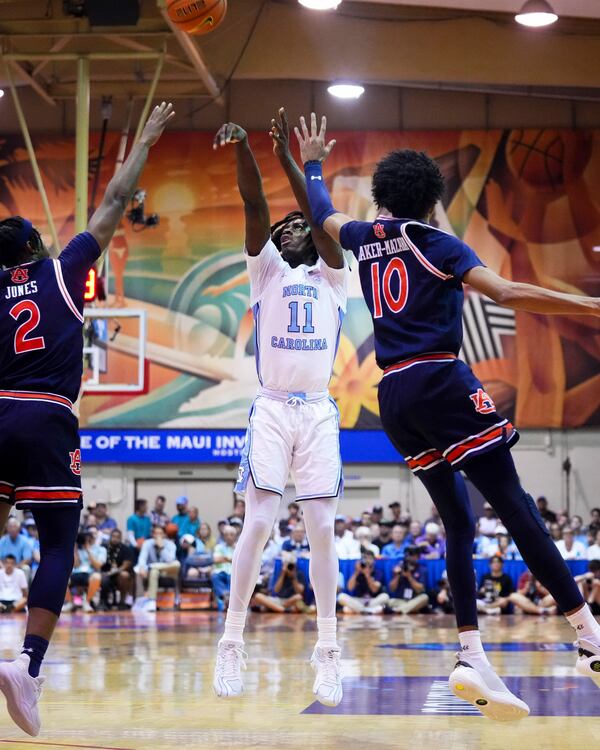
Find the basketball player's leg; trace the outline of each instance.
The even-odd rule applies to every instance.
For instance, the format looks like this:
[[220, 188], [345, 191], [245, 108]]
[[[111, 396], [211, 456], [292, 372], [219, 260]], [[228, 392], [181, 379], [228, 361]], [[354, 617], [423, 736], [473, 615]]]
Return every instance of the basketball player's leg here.
[[526, 564], [533, 574], [552, 595], [558, 606], [574, 629], [580, 642], [580, 650], [577, 670], [597, 679], [600, 674], [600, 625], [595, 619], [571, 573], [553, 541], [532, 499], [521, 486], [511, 454], [507, 446], [503, 445], [487, 453], [471, 458], [464, 467], [465, 472], [473, 483], [492, 505], [514, 540]]

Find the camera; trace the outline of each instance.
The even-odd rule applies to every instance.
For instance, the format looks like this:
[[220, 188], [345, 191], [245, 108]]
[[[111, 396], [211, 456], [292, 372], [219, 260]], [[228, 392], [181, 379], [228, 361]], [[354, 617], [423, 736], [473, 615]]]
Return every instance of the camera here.
[[147, 195], [146, 191], [142, 189], [138, 189], [134, 194], [131, 201], [131, 210], [125, 215], [133, 226], [141, 226], [142, 230], [150, 227], [157, 226], [160, 221], [160, 217], [156, 213], [145, 215], [145, 203]]
[[293, 571], [295, 570], [296, 566], [297, 565], [293, 562], [289, 562], [286, 567], [288, 571], [292, 572]]

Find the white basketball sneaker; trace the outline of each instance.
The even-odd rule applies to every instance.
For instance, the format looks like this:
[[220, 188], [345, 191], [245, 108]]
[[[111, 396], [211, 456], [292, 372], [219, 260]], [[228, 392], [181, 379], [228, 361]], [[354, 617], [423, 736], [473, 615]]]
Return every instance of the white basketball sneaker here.
[[470, 703], [482, 712], [484, 716], [497, 721], [513, 721], [521, 719], [529, 715], [530, 710], [528, 705], [511, 693], [490, 665], [472, 664], [465, 661], [460, 651], [457, 655], [457, 662], [449, 680], [450, 689], [455, 696]]
[[600, 686], [600, 647], [584, 639], [580, 639], [574, 643], [578, 650], [578, 658], [576, 664], [576, 671], [580, 674], [591, 678], [599, 688]]
[[335, 707], [341, 702], [343, 695], [340, 659], [341, 650], [337, 647], [320, 647], [316, 646], [311, 658], [311, 665], [316, 674], [313, 688], [313, 692], [319, 702], [326, 706]]
[[28, 670], [30, 659], [27, 654], [21, 654], [14, 662], [0, 664], [0, 688], [6, 699], [8, 712], [13, 721], [25, 732], [32, 736], [37, 736], [41, 728], [41, 722], [38, 707], [38, 702], [41, 695], [42, 687], [45, 681], [45, 677], [38, 677], [34, 678], [29, 675]]
[[243, 694], [244, 688], [242, 674], [242, 670], [246, 670], [246, 664], [247, 654], [245, 653], [241, 644], [233, 641], [224, 641], [218, 644], [217, 658], [214, 672], [213, 689], [217, 697], [228, 698], [237, 697]]

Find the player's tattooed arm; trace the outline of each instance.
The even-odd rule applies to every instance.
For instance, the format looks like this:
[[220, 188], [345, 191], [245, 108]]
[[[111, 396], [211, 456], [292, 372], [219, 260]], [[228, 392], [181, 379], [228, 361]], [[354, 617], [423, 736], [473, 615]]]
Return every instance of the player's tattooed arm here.
[[300, 129], [295, 126], [294, 131], [300, 146], [301, 157], [304, 165], [307, 182], [307, 190], [313, 216], [318, 226], [322, 227], [335, 241], [339, 243], [341, 227], [354, 219], [334, 209], [322, 175], [322, 169], [320, 165], [328, 156], [335, 145], [335, 139], [326, 144], [326, 118], [322, 117], [320, 130], [317, 126], [316, 113], [311, 113], [311, 130], [309, 134], [304, 116], [300, 120]]
[[261, 174], [249, 144], [246, 131], [235, 123], [225, 123], [216, 134], [213, 141], [213, 150], [231, 144], [235, 144], [238, 189], [244, 203], [245, 215], [245, 244], [247, 253], [252, 256], [258, 256], [270, 237], [270, 218], [268, 206], [263, 190]]
[[505, 279], [490, 269], [482, 266], [478, 266], [468, 271], [464, 276], [463, 281], [501, 305], [515, 309], [544, 314], [575, 314], [600, 316], [600, 298], [587, 297], [582, 295], [568, 294], [547, 289], [532, 284], [516, 282]]
[[285, 110], [282, 106], [278, 112], [278, 119], [272, 119], [270, 134], [273, 141], [273, 151], [278, 158], [287, 177], [299, 207], [309, 225], [314, 243], [320, 257], [329, 267], [339, 269], [344, 268], [344, 259], [343, 252], [339, 244], [322, 228], [317, 225], [313, 219], [307, 194], [306, 181], [304, 174], [297, 164], [291, 153], [289, 139], [289, 126]]
[[95, 238], [104, 252], [118, 226], [133, 194], [138, 187], [139, 178], [147, 161], [149, 150], [159, 139], [164, 131], [167, 124], [175, 115], [172, 104], [163, 102], [160, 106], [155, 107], [146, 124], [139, 140], [134, 146], [125, 162], [109, 183], [101, 204], [89, 221], [88, 230]]

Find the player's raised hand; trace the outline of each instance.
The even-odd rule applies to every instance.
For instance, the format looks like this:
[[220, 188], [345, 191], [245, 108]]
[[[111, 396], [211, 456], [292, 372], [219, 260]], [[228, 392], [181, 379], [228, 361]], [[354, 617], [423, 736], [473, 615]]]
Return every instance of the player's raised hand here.
[[304, 116], [300, 117], [300, 124], [301, 130], [296, 126], [294, 130], [300, 146], [301, 157], [303, 162], [312, 161], [324, 161], [329, 155], [335, 145], [336, 141], [332, 140], [326, 143], [326, 129], [327, 123], [325, 115], [321, 119], [321, 125], [319, 131], [317, 128], [317, 118], [314, 112], [311, 115], [311, 129], [309, 133]]
[[290, 156], [289, 139], [289, 125], [285, 110], [282, 106], [278, 111], [279, 119], [272, 119], [271, 122], [272, 127], [269, 133], [273, 141], [273, 152], [280, 159]]
[[159, 139], [163, 133], [167, 124], [175, 115], [172, 103], [161, 102], [161, 105], [156, 106], [150, 116], [142, 132], [140, 140], [149, 147], [153, 146]]
[[247, 133], [242, 127], [234, 123], [229, 122], [222, 125], [217, 132], [213, 140], [213, 149], [215, 150], [228, 144], [232, 144], [239, 143], [247, 139]]

